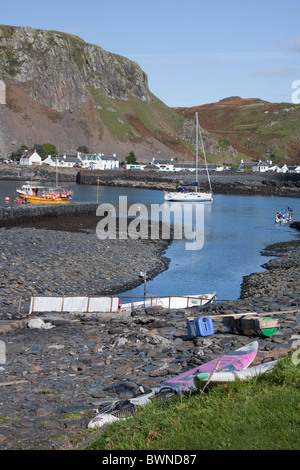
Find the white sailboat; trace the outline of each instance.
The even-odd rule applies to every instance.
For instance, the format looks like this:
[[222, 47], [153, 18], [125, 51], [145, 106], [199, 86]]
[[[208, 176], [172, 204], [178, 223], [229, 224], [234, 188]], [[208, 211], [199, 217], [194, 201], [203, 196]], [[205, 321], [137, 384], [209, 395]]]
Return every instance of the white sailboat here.
[[[208, 180], [209, 186], [209, 192], [200, 192], [198, 189], [198, 137], [199, 129], [198, 118], [198, 114], [196, 111], [196, 182], [187, 184], [181, 186], [178, 191], [174, 192], [165, 192], [164, 199], [167, 201], [190, 202], [212, 202], [212, 189], [207, 164], [203, 141], [200, 131], [200, 136], [205, 163]], [[196, 188], [192, 191], [187, 189], [189, 187], [193, 187]]]

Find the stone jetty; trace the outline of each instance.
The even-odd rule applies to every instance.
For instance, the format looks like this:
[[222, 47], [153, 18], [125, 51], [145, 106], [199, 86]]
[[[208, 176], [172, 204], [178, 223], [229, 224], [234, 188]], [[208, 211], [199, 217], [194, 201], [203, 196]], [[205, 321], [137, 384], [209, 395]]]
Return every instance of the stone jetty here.
[[[300, 276], [300, 241], [268, 247], [265, 253], [276, 257], [264, 265], [267, 271], [246, 276], [241, 287], [241, 299], [217, 303], [201, 308], [174, 310], [154, 308], [150, 309], [138, 309], [121, 317], [114, 315], [46, 312], [38, 316], [28, 315], [30, 296], [35, 295], [88, 295], [115, 294], [141, 282], [139, 272], [145, 269], [154, 276], [168, 267], [168, 260], [164, 257], [169, 241], [117, 240], [99, 240], [95, 234], [95, 219], [88, 212], [80, 217], [34, 217], [29, 220], [21, 219], [1, 226], [1, 248], [0, 295], [1, 300], [0, 323], [1, 356], [0, 371], [0, 450], [23, 449], [70, 449], [80, 447], [83, 432], [103, 400], [130, 398], [173, 376], [208, 361], [221, 354], [257, 339], [259, 343], [258, 362], [267, 357], [279, 358], [298, 346], [300, 341], [300, 326], [297, 322], [297, 312], [300, 308], [299, 284]], [[273, 336], [247, 336], [235, 333], [223, 324], [223, 315], [252, 312], [263, 313], [279, 318], [280, 328]], [[209, 316], [213, 317], [214, 335], [188, 339], [186, 321], [189, 316]]]

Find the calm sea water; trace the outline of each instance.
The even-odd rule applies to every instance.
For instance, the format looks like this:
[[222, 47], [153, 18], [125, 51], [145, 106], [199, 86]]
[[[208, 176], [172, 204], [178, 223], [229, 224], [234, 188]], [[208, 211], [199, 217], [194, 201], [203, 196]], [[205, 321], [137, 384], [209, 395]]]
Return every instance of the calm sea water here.
[[[288, 206], [293, 209], [294, 220], [300, 220], [300, 199], [259, 196], [239, 196], [215, 195], [213, 203], [204, 204], [204, 244], [201, 250], [189, 251], [185, 249], [186, 245], [186, 240], [174, 240], [166, 252], [166, 256], [171, 259], [169, 269], [152, 280], [147, 281], [147, 292], [156, 295], [179, 295], [196, 294], [217, 292], [218, 299], [237, 299], [240, 294], [240, 288], [243, 277], [253, 272], [263, 271], [261, 265], [270, 259], [261, 255], [261, 251], [269, 244], [290, 240], [299, 237], [298, 232], [288, 226], [277, 226], [274, 222], [276, 212]], [[75, 192], [74, 202], [97, 202], [97, 194], [99, 203], [103, 202], [112, 203], [118, 210], [119, 196], [127, 196], [128, 207], [134, 203], [146, 206], [150, 210], [150, 204], [163, 204], [163, 192], [157, 191], [128, 188], [117, 188], [80, 185], [73, 183], [69, 185]], [[15, 196], [15, 189], [23, 182], [0, 181], [0, 206], [5, 206], [5, 197], [9, 196], [12, 201]], [[126, 295], [142, 296], [144, 292], [144, 287], [142, 283], [138, 288], [126, 292]]]

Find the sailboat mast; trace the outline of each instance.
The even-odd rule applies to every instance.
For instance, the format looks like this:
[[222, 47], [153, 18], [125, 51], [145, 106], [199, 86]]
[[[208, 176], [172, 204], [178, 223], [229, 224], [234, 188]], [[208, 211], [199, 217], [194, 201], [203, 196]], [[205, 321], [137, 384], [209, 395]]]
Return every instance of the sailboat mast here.
[[196, 184], [197, 182], [196, 192], [198, 189], [198, 112], [196, 112]]
[[212, 191], [212, 190], [210, 178], [207, 162], [206, 157], [204, 146], [203, 140], [201, 132], [200, 131], [200, 136], [201, 140], [202, 148], [204, 158], [206, 169], [208, 180], [210, 191], [211, 193]]

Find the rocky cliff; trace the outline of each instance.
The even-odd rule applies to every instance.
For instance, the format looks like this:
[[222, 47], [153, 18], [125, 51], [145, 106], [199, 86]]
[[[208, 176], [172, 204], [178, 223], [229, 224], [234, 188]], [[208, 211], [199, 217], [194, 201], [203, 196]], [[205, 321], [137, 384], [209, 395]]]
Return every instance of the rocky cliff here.
[[[0, 26], [0, 79], [6, 84], [6, 104], [0, 104], [0, 156], [5, 157], [22, 145], [30, 147], [37, 143], [53, 143], [61, 153], [75, 152], [78, 147], [84, 145], [92, 152], [116, 153], [120, 161], [131, 151], [134, 151], [139, 161], [148, 162], [155, 158], [177, 158], [181, 161], [193, 159], [190, 144], [190, 121], [165, 105], [150, 92], [146, 75], [138, 64], [118, 55], [107, 52], [100, 47], [87, 43], [78, 37], [60, 32], [40, 30], [26, 27]], [[205, 132], [204, 139], [209, 152], [218, 154], [218, 140]], [[226, 149], [226, 159], [234, 159], [236, 153], [231, 147]]]
[[35, 101], [57, 112], [76, 110], [87, 101], [91, 87], [111, 98], [128, 99], [130, 94], [141, 100], [146, 101], [150, 99], [146, 75], [137, 64], [124, 57], [109, 53], [99, 47], [86, 43], [78, 37], [58, 32], [38, 30], [29, 27], [21, 28], [2, 26], [0, 30], [1, 34], [1, 70], [2, 78], [7, 84], [18, 83], [28, 94]]

